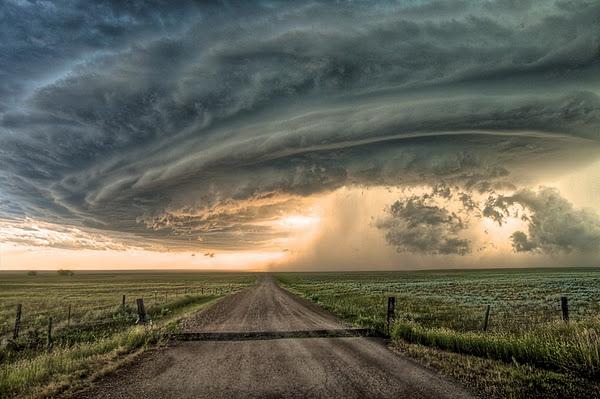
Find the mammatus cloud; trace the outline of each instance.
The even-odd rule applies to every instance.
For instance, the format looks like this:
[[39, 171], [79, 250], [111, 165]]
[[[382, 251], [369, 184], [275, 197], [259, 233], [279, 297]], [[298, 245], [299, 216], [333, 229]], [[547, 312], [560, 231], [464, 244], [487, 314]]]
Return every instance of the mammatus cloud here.
[[[263, 245], [281, 234], [268, 223], [284, 212], [301, 208], [302, 198], [348, 186], [408, 186], [446, 182], [477, 192], [522, 186], [544, 169], [565, 169], [597, 158], [600, 142], [600, 63], [600, 5], [597, 1], [457, 2], [355, 2], [346, 4], [286, 2], [168, 3], [89, 1], [44, 4], [6, 1], [0, 5], [0, 208], [1, 220], [35, 220], [103, 232], [118, 241], [123, 235], [169, 248], [203, 247], [239, 249]], [[460, 228], [439, 208], [441, 221], [435, 227], [417, 219], [427, 216], [428, 205], [414, 201], [409, 210], [399, 205], [390, 228], [403, 248], [439, 253], [464, 253], [472, 249], [458, 237]], [[516, 235], [519, 248], [546, 248], [540, 234], [528, 232], [526, 237]], [[419, 236], [428, 236], [436, 242], [428, 248]], [[463, 204], [475, 211], [465, 196]]]

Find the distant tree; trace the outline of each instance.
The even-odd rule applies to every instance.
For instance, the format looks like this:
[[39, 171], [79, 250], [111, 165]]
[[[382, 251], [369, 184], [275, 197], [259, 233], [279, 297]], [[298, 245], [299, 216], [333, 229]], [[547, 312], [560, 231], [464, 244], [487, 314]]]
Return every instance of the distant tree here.
[[60, 269], [56, 272], [61, 276], [70, 276], [74, 275], [74, 272], [70, 270], [62, 269]]
[[27, 274], [29, 276], [37, 276], [37, 271], [31, 270], [33, 271], [28, 271]]

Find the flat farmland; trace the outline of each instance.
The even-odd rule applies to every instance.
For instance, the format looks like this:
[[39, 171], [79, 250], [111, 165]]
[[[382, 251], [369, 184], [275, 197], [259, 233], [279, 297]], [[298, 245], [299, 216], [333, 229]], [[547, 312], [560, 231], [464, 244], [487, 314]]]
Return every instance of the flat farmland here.
[[[224, 296], [255, 284], [256, 276], [249, 273], [212, 273], [170, 271], [76, 272], [71, 275], [54, 271], [31, 275], [26, 272], [0, 272], [0, 327], [2, 342], [0, 346], [0, 397], [53, 396], [64, 387], [72, 385], [71, 379], [109, 370], [129, 354], [161, 343], [170, 331], [174, 331], [180, 319], [200, 310]], [[139, 297], [144, 300], [148, 323], [142, 325], [137, 323], [138, 315], [136, 301]], [[13, 337], [17, 305], [21, 304], [20, 330], [17, 339]], [[50, 343], [47, 336], [50, 318], [52, 330]]]
[[426, 327], [445, 327], [463, 331], [476, 331], [481, 329], [486, 306], [490, 304], [491, 310], [488, 328], [493, 331], [527, 330], [537, 325], [562, 319], [560, 296], [568, 297], [569, 316], [572, 321], [593, 319], [600, 314], [600, 269], [518, 269], [504, 271], [498, 270], [342, 273], [298, 273], [278, 274], [279, 280], [287, 287], [360, 324], [382, 328], [386, 315], [386, 301], [388, 296], [395, 296], [397, 300], [396, 307], [398, 317], [402, 320], [412, 320]]
[[54, 272], [39, 272], [35, 275], [29, 275], [25, 272], [0, 272], [0, 330], [2, 338], [13, 333], [17, 303], [22, 305], [21, 329], [24, 331], [46, 325], [49, 317], [53, 318], [54, 327], [61, 327], [67, 324], [70, 309], [70, 325], [97, 323], [110, 320], [123, 304], [123, 295], [125, 295], [125, 305], [129, 308], [135, 307], [137, 298], [143, 298], [147, 308], [159, 307], [168, 310], [169, 306], [185, 298], [220, 296], [255, 283], [255, 276], [250, 274], [232, 273], [165, 272], [138, 271], [125, 272], [77, 272], [72, 275], [62, 275]]
[[[599, 292], [600, 270], [581, 268], [404, 272], [284, 273], [280, 274], [168, 272], [76, 272], [72, 275], [49, 272], [29, 276], [26, 272], [2, 274], [0, 299], [5, 335], [0, 351], [0, 397], [106, 397], [109, 392], [117, 397], [233, 397], [300, 396], [309, 391], [316, 397], [461, 397], [518, 398], [541, 397], [592, 398], [600, 396]], [[146, 323], [137, 323], [137, 298], [144, 298], [148, 319]], [[17, 304], [23, 305], [19, 339], [12, 339]], [[389, 297], [397, 298], [391, 321], [387, 324], [387, 309]], [[568, 321], [564, 319], [563, 297], [567, 299]], [[52, 341], [45, 336], [52, 317]], [[484, 317], [489, 306], [487, 327]]]
[[[481, 359], [489, 359], [507, 364], [525, 365], [534, 370], [545, 370], [572, 378], [595, 380], [600, 373], [600, 270], [582, 268], [578, 269], [535, 269], [359, 273], [284, 273], [276, 275], [282, 286], [310, 300], [356, 326], [367, 327], [381, 334], [388, 334], [399, 346], [416, 344], [425, 350], [431, 348]], [[396, 297], [394, 317], [388, 328], [387, 322], [387, 297]], [[561, 296], [567, 298], [569, 322], [562, 319]], [[487, 329], [485, 329], [485, 315], [488, 304], [490, 308]]]

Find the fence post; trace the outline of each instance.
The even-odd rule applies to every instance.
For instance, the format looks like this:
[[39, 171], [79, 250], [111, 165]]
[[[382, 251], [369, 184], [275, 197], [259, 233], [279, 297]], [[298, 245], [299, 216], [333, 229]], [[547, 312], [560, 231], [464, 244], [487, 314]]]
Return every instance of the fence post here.
[[169, 301], [168, 300], [168, 292], [165, 292], [165, 302]]
[[484, 332], [487, 331], [488, 327], [489, 318], [490, 310], [490, 306], [489, 303], [486, 307], [486, 311], [485, 312], [483, 330]]
[[67, 328], [71, 327], [70, 326], [71, 314], [71, 306], [73, 305], [69, 304], [68, 307], [68, 311], [67, 324]]
[[139, 298], [135, 301], [137, 302], [138, 318], [138, 322], [143, 323], [147, 322], [146, 321], [146, 312], [145, 310], [143, 298]]
[[48, 321], [47, 340], [47, 346], [49, 349], [52, 345], [52, 317], [49, 317]]
[[17, 304], [16, 307], [16, 313], [14, 329], [13, 334], [13, 338], [15, 341], [18, 337], [20, 329], [21, 318], [22, 304]]
[[391, 321], [393, 321], [395, 314], [395, 304], [396, 298], [394, 297], [388, 297], [387, 314], [387, 334], [390, 335], [390, 329]]
[[122, 306], [124, 309], [126, 302], [126, 295], [122, 295]]
[[569, 315], [568, 300], [566, 296], [562, 296], [560, 299], [561, 303], [562, 319], [566, 322], [570, 321], [569, 320]]

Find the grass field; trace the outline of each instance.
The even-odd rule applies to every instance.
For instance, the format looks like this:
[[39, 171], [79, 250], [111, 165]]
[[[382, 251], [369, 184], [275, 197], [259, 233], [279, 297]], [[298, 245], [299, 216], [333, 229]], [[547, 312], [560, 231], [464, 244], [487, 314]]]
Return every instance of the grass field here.
[[[180, 318], [209, 304], [223, 295], [253, 284], [256, 276], [246, 273], [173, 272], [77, 272], [73, 275], [60, 275], [56, 272], [41, 272], [32, 276], [24, 272], [0, 272], [0, 321], [3, 343], [0, 347], [0, 397], [43, 396], [50, 389], [59, 389], [61, 385], [73, 386], [73, 377], [85, 377], [101, 369], [108, 369], [124, 355], [150, 344], [157, 344], [168, 331], [173, 329]], [[136, 298], [143, 298], [151, 322], [143, 326], [135, 325], [137, 314], [135, 303]], [[12, 339], [16, 304], [22, 304], [21, 331], [17, 340]], [[47, 347], [47, 326], [50, 316], [53, 320], [52, 348]], [[122, 306], [122, 296], [126, 295], [126, 305]], [[68, 311], [71, 306], [71, 318]]]
[[218, 296], [248, 285], [254, 282], [255, 277], [249, 274], [229, 273], [158, 272], [142, 271], [138, 272], [78, 272], [71, 276], [60, 275], [56, 272], [41, 272], [31, 277], [25, 272], [0, 272], [0, 337], [5, 338], [11, 335], [14, 325], [17, 304], [22, 304], [21, 330], [25, 333], [28, 329], [46, 327], [49, 317], [53, 318], [54, 327], [58, 328], [66, 326], [70, 307], [71, 307], [70, 325], [91, 324], [111, 320], [122, 304], [122, 295], [126, 296], [126, 305], [133, 310], [136, 298], [143, 298], [147, 308], [159, 307], [168, 309], [169, 305], [186, 297], [211, 296]]
[[[387, 333], [386, 318], [387, 296], [397, 297], [395, 319], [389, 332], [393, 340], [506, 363], [522, 365], [591, 381], [600, 377], [600, 269], [520, 269], [514, 270], [441, 271], [384, 273], [288, 273], [276, 275], [283, 286], [313, 301], [354, 324], [371, 328], [381, 333]], [[560, 302], [561, 295], [569, 298], [570, 323], [562, 321]], [[491, 308], [488, 331], [482, 331], [485, 309], [488, 304]]]
[[[336, 273], [282, 273], [275, 275], [283, 286], [315, 302], [351, 323], [387, 334], [386, 317], [387, 296], [397, 297], [395, 320], [390, 329], [392, 347], [461, 381], [467, 386], [474, 387], [486, 397], [598, 397], [600, 370], [600, 269], [521, 269], [508, 270]], [[88, 377], [111, 369], [126, 357], [147, 346], [159, 344], [167, 332], [174, 330], [179, 319], [208, 305], [221, 296], [255, 283], [256, 275], [249, 273], [162, 272], [76, 272], [73, 276], [44, 271], [32, 276], [24, 272], [0, 272], [0, 324], [4, 339], [0, 351], [0, 397], [37, 396], [58, 391]], [[143, 326], [136, 325], [135, 298], [144, 298], [152, 323]], [[17, 303], [22, 305], [22, 325], [19, 339], [12, 342], [11, 337]], [[561, 319], [560, 296], [569, 298], [570, 320], [567, 324]], [[53, 347], [48, 349], [45, 335], [49, 316], [53, 318]], [[488, 304], [491, 308], [488, 331], [482, 331], [484, 312]], [[126, 295], [126, 305], [122, 306], [122, 295]]]

